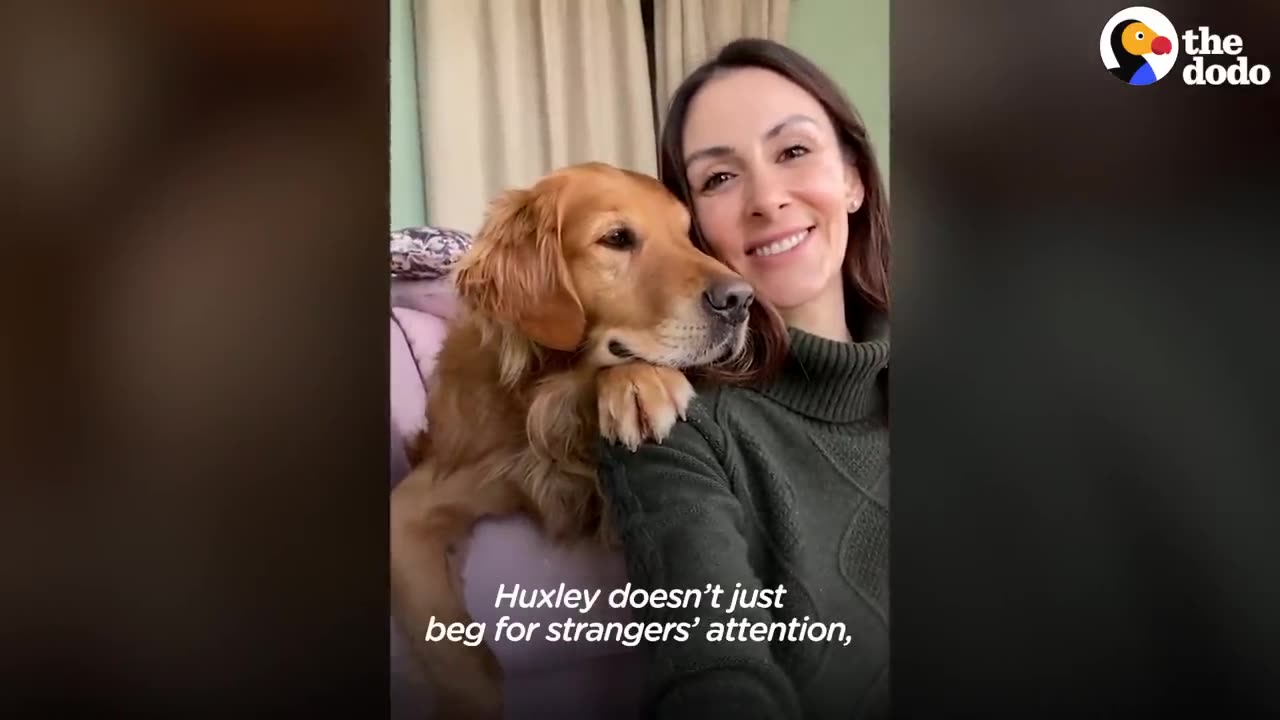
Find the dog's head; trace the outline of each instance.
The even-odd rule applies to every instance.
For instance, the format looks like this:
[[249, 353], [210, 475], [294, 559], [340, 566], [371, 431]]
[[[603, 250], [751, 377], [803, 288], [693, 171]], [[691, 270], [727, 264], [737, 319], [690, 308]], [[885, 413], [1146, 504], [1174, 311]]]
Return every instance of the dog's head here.
[[547, 349], [578, 353], [591, 366], [604, 367], [634, 358], [683, 369], [737, 356], [744, 348], [752, 291], [748, 283], [720, 262], [698, 250], [689, 239], [690, 217], [685, 207], [654, 178], [596, 162], [568, 167], [546, 176], [530, 188], [508, 191], [494, 202], [471, 251], [460, 262], [454, 276], [460, 298], [473, 309]]

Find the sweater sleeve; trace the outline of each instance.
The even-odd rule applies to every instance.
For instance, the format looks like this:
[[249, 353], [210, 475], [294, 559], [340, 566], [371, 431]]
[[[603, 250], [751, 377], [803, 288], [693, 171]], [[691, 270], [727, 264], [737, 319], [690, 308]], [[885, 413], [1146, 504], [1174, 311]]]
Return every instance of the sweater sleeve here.
[[[769, 720], [800, 718], [800, 704], [792, 682], [774, 659], [768, 641], [707, 640], [713, 623], [773, 621], [768, 610], [740, 609], [727, 613], [734, 593], [739, 587], [748, 593], [763, 588], [748, 560], [748, 546], [742, 530], [747, 519], [720, 461], [707, 438], [718, 430], [704, 415], [696, 418], [692, 407], [689, 422], [679, 422], [663, 445], [648, 443], [633, 453], [616, 445], [603, 447], [600, 474], [603, 489], [610, 499], [621, 538], [632, 588], [676, 590], [703, 589], [700, 607], [632, 608], [633, 619], [645, 623], [694, 623], [685, 642], [670, 639], [648, 645], [651, 674], [641, 717], [659, 720], [734, 718]], [[714, 608], [707, 588], [716, 586], [724, 588]]]

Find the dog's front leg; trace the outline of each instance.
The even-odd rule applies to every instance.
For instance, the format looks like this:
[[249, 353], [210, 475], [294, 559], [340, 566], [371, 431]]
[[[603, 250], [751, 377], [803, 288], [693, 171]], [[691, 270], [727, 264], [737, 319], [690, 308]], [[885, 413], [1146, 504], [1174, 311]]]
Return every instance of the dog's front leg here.
[[390, 569], [392, 613], [409, 642], [412, 656], [431, 684], [436, 705], [435, 717], [465, 720], [500, 720], [503, 708], [501, 668], [495, 655], [484, 640], [472, 647], [445, 639], [429, 641], [426, 633], [431, 624], [468, 626], [473, 622], [466, 609], [462, 591], [450, 570], [448, 554], [451, 546], [466, 536], [479, 518], [487, 514], [501, 514], [513, 510], [508, 494], [495, 485], [487, 487], [466, 470], [439, 476], [429, 460], [404, 479], [392, 493], [390, 513]]
[[696, 393], [687, 378], [680, 370], [639, 361], [631, 361], [599, 370], [596, 380], [597, 401], [601, 435], [609, 441], [622, 443], [634, 452], [645, 440], [664, 441], [678, 419], [683, 419], [689, 403]]

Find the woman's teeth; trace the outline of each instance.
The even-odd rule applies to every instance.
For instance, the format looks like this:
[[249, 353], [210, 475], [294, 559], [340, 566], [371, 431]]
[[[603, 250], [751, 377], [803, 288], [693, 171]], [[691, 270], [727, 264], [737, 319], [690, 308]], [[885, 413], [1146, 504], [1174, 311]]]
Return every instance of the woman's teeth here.
[[802, 242], [807, 236], [810, 230], [806, 229], [787, 237], [764, 246], [752, 250], [749, 254], [755, 256], [769, 256], [779, 254], [791, 250]]

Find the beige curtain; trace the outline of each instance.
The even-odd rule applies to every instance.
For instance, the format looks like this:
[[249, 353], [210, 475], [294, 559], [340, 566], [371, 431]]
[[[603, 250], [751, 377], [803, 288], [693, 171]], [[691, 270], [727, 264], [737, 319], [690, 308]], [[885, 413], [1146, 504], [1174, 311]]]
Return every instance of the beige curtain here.
[[786, 43], [790, 0], [654, 0], [655, 96], [659, 119], [665, 114], [671, 95], [688, 74], [727, 43], [740, 37], [761, 37]]
[[508, 187], [527, 185], [557, 167], [581, 161], [601, 161], [656, 175], [654, 132], [646, 47], [639, 1], [596, 0], [414, 0], [427, 223], [475, 233], [490, 200]]

